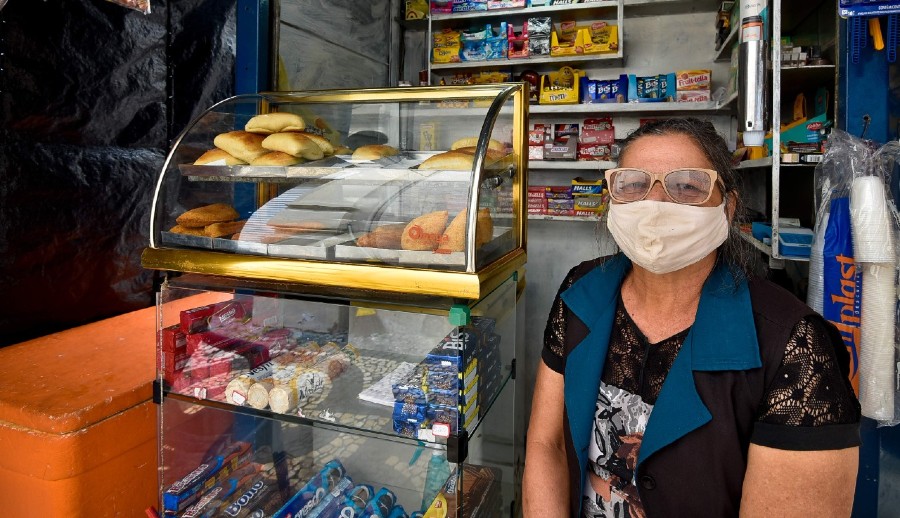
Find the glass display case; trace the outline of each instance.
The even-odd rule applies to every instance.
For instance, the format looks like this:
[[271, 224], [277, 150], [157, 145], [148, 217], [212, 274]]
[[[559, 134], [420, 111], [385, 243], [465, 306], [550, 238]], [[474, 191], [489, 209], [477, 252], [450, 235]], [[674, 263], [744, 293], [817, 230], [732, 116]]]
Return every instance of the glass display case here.
[[[515, 513], [523, 449], [515, 432], [515, 357], [519, 345], [517, 309], [524, 286], [523, 147], [528, 94], [520, 83], [506, 85], [280, 93], [234, 97], [207, 110], [181, 136], [168, 157], [155, 195], [151, 242], [143, 256], [144, 266], [164, 272], [158, 295], [158, 375], [156, 395], [160, 404], [160, 508], [169, 516], [311, 516], [324, 517], [503, 516]], [[282, 134], [294, 134], [280, 143], [267, 142], [256, 158], [245, 149]], [[253, 161], [272, 152], [287, 154], [271, 157], [278, 165]]]
[[167, 160], [154, 197], [151, 245], [142, 258], [148, 267], [245, 278], [274, 279], [297, 283], [478, 298], [488, 278], [510, 273], [524, 261], [525, 221], [521, 213], [526, 162], [523, 154], [528, 105], [523, 83], [492, 85], [272, 93], [233, 97], [210, 108], [184, 131]]

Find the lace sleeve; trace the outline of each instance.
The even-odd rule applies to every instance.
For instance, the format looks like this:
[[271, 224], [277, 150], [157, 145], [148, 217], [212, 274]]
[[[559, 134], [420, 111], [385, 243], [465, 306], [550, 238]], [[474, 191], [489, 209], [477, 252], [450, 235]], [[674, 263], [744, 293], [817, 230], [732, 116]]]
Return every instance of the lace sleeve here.
[[819, 316], [811, 316], [803, 319], [796, 324], [786, 347], [784, 358], [760, 408], [758, 421], [772, 425], [783, 425], [797, 427], [818, 427], [829, 425], [858, 423], [860, 418], [859, 405], [846, 374], [848, 366], [844, 365], [849, 359], [837, 333], [830, 333], [826, 323]]
[[568, 325], [568, 310], [560, 295], [573, 285], [575, 281], [584, 273], [579, 271], [579, 267], [574, 267], [568, 274], [560, 286], [551, 308], [544, 333], [544, 342], [542, 357], [545, 363], [554, 371], [563, 372], [565, 368], [566, 344], [566, 333]]

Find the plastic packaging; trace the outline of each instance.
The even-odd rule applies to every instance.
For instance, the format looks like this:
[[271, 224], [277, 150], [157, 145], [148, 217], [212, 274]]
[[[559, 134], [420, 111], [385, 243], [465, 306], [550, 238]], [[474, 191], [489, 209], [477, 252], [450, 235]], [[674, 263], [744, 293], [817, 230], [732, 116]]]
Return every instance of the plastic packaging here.
[[429, 508], [437, 495], [450, 475], [450, 467], [444, 454], [438, 450], [434, 450], [428, 464], [422, 501], [420, 509], [424, 512]]

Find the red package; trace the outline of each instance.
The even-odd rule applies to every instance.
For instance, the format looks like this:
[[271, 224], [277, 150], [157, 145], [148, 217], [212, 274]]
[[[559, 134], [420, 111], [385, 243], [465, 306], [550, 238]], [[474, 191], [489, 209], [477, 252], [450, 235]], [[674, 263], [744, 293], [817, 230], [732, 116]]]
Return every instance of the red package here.
[[161, 350], [168, 352], [187, 354], [187, 342], [185, 333], [181, 330], [180, 325], [177, 324], [161, 330]]
[[157, 370], [162, 373], [165, 380], [171, 381], [176, 373], [180, 373], [184, 368], [187, 362], [191, 357], [184, 351], [178, 353], [166, 351], [162, 351], [157, 357]]
[[252, 310], [252, 302], [248, 300], [231, 300], [181, 311], [180, 320], [182, 332], [189, 334], [201, 332], [222, 327], [232, 322], [242, 322], [249, 318]]

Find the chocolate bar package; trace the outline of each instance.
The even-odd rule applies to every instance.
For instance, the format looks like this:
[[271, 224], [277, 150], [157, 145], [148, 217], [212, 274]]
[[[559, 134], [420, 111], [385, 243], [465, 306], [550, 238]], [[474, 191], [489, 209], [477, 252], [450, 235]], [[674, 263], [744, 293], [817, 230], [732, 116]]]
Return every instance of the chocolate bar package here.
[[278, 510], [272, 514], [272, 518], [287, 518], [304, 516], [317, 506], [328, 493], [335, 488], [340, 481], [346, 476], [346, 471], [342, 464], [336, 458], [323, 465], [325, 466], [314, 476]]
[[204, 493], [197, 502], [188, 507], [179, 517], [184, 518], [210, 518], [217, 515], [219, 507], [223, 505], [229, 497], [239, 490], [243, 491], [246, 485], [248, 488], [252, 480], [260, 473], [262, 466], [254, 462], [250, 463], [230, 473], [228, 477], [210, 490]]
[[[473, 518], [477, 516], [497, 516], [496, 509], [488, 509], [492, 502], [496, 502], [501, 473], [498, 469], [485, 466], [466, 464], [462, 466], [461, 477], [459, 469], [452, 473], [435, 499], [424, 514], [424, 518], [446, 518], [450, 516], [458, 516], [462, 518]], [[457, 498], [460, 492], [463, 496], [461, 501]]]
[[180, 313], [180, 323], [182, 331], [188, 334], [207, 331], [222, 327], [233, 322], [245, 322], [250, 320], [252, 309], [252, 301], [246, 300], [231, 300], [185, 310]]
[[323, 497], [319, 504], [307, 513], [302, 512], [296, 516], [299, 518], [329, 518], [337, 516], [341, 509], [345, 498], [354, 486], [352, 479], [345, 476], [340, 480], [330, 492]]
[[182, 511], [199, 499], [200, 495], [211, 489], [227, 478], [231, 473], [249, 462], [252, 454], [250, 444], [245, 442], [235, 442], [222, 451], [202, 463], [198, 467], [165, 490], [163, 497], [163, 504], [166, 512], [178, 512]]

